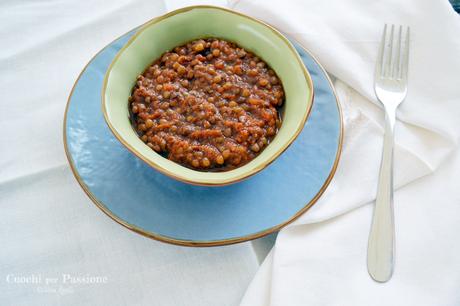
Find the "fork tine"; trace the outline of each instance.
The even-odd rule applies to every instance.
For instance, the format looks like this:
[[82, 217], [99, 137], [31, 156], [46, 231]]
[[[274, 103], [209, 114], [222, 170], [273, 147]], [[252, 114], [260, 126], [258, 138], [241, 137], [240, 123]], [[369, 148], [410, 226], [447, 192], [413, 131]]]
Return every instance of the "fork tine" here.
[[388, 44], [388, 52], [386, 60], [384, 75], [385, 77], [389, 77], [391, 76], [392, 58], [393, 40], [394, 32], [394, 24], [391, 26], [390, 37]]
[[407, 27], [406, 33], [405, 46], [403, 56], [401, 71], [401, 79], [405, 81], [407, 81], [408, 68], [409, 60], [409, 55], [410, 35], [410, 27]]
[[392, 74], [392, 78], [396, 79], [400, 79], [401, 71], [401, 58], [400, 60], [401, 54], [401, 50], [402, 30], [402, 25], [400, 25], [399, 27], [397, 43], [396, 51], [397, 49], [396, 60], [394, 64], [393, 63]]
[[386, 36], [387, 28], [387, 24], [385, 24], [384, 27], [382, 37], [380, 44], [379, 52], [378, 57], [376, 62], [375, 75], [376, 79], [377, 77], [379, 78], [383, 76], [384, 62], [384, 53]]

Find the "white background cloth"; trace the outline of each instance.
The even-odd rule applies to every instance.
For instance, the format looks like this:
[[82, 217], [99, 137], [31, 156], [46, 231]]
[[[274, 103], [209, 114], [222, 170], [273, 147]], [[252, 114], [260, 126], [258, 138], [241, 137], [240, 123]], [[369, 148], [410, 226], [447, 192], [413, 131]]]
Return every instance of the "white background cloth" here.
[[[62, 130], [64, 110], [69, 92], [80, 71], [96, 52], [117, 37], [148, 20], [167, 11], [160, 1], [123, 0], [109, 1], [73, 1], [0, 1], [0, 269], [0, 305], [173, 305], [194, 306], [237, 305], [258, 267], [258, 261], [250, 243], [214, 248], [186, 248], [169, 245], [151, 240], [127, 230], [104, 215], [87, 197], [76, 182], [67, 163], [63, 147]], [[62, 274], [78, 277], [107, 277], [107, 282], [98, 284], [71, 284], [62, 282]], [[26, 277], [42, 276], [42, 283], [21, 283]], [[45, 279], [59, 278], [56, 284], [45, 285]]]
[[[459, 139], [460, 91], [458, 76], [460, 69], [460, 20], [445, 1], [381, 1], [377, 3], [362, 1], [241, 1], [230, 4], [237, 9], [268, 21], [296, 38], [316, 55], [327, 69], [338, 78], [336, 85], [344, 111], [346, 133], [342, 158], [331, 186], [316, 205], [293, 225], [280, 233], [275, 247], [263, 264], [242, 301], [242, 305], [459, 305], [460, 297], [457, 288], [460, 281], [460, 265], [457, 233], [460, 226], [460, 192], [457, 187], [460, 176], [460, 159], [456, 150]], [[115, 1], [18, 2], [4, 0], [0, 5], [0, 142], [0, 200], [2, 211], [0, 222], [0, 305], [78, 305], [82, 304], [123, 305], [237, 305], [257, 269], [257, 254], [249, 243], [212, 249], [192, 249], [166, 245], [129, 232], [103, 215], [80, 190], [67, 165], [62, 144], [62, 118], [68, 94], [78, 74], [89, 59], [100, 49], [115, 38], [143, 22], [168, 10], [199, 1], [167, 1], [167, 7], [160, 1], [119, 0]], [[373, 65], [384, 21], [411, 25], [413, 33], [411, 59], [409, 96], [398, 114], [396, 158], [396, 184], [401, 187], [395, 195], [397, 238], [396, 270], [392, 282], [382, 285], [374, 283], [367, 274], [365, 257], [372, 210], [371, 204], [374, 196], [379, 163], [382, 129], [382, 113], [372, 93]], [[63, 284], [61, 280], [55, 285], [20, 284], [20, 277], [35, 275], [50, 278], [63, 274], [75, 277], [96, 276], [108, 277], [105, 284]], [[49, 288], [59, 292], [36, 292]], [[222, 1], [205, 1], [223, 5]]]
[[[460, 294], [457, 288], [460, 280], [460, 266], [458, 238], [460, 227], [460, 192], [458, 187], [460, 176], [460, 159], [458, 155], [460, 103], [460, 84], [458, 75], [460, 70], [460, 18], [446, 1], [384, 1], [372, 2], [356, 0], [344, 1], [284, 1], [243, 0], [232, 3], [235, 9], [267, 21], [298, 40], [315, 54], [330, 73], [337, 77], [336, 87], [344, 108], [345, 124], [345, 138], [343, 154], [337, 173], [328, 190], [313, 208], [279, 234], [275, 246], [263, 264], [242, 302], [244, 306], [273, 305], [460, 305]], [[396, 264], [393, 278], [387, 284], [378, 284], [371, 280], [366, 270], [366, 249], [372, 214], [372, 205], [375, 197], [381, 150], [383, 114], [373, 92], [373, 72], [384, 22], [411, 26], [411, 44], [408, 96], [397, 115], [395, 159], [395, 183], [399, 189], [395, 195], [396, 231]]]

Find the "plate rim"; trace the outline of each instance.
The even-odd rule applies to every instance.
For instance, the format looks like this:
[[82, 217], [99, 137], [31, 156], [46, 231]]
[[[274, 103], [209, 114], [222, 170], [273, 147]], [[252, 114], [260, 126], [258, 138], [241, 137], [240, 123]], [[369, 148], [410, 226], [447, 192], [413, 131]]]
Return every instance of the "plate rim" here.
[[126, 35], [142, 26], [143, 24], [119, 36], [107, 44], [94, 55], [81, 70], [72, 87], [68, 96], [64, 113], [63, 126], [63, 142], [65, 154], [73, 174], [80, 186], [93, 203], [97, 207], [104, 213], [114, 221], [126, 228], [143, 236], [152, 239], [174, 245], [193, 247], [207, 247], [229, 245], [248, 241], [263, 237], [278, 231], [293, 222], [306, 212], [317, 202], [329, 185], [336, 172], [340, 159], [343, 147], [344, 130], [342, 108], [334, 86], [332, 81], [324, 68], [315, 56], [304, 46], [294, 38], [288, 37], [294, 41], [313, 59], [324, 74], [331, 87], [336, 103], [339, 115], [340, 133], [336, 155], [333, 166], [328, 176], [321, 187], [313, 198], [301, 209], [286, 221], [261, 231], [247, 235], [233, 238], [214, 240], [202, 240], [198, 241], [174, 238], [154, 233], [147, 231], [120, 218], [114, 214], [98, 199], [94, 195], [80, 177], [68, 148], [66, 127], [67, 125], [67, 115], [71, 98], [74, 92], [76, 86], [83, 74], [96, 57], [115, 42]]

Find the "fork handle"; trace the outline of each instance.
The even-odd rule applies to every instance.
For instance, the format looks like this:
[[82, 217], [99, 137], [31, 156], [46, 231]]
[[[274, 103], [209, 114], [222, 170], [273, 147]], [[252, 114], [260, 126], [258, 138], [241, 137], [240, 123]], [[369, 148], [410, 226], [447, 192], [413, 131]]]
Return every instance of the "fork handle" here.
[[377, 194], [368, 246], [368, 255], [367, 259], [368, 271], [372, 278], [379, 282], [386, 282], [391, 278], [393, 270], [394, 260], [394, 239], [395, 235], [394, 230], [393, 193], [393, 153], [394, 139], [393, 134], [394, 130], [395, 114], [392, 110], [385, 110], [385, 129], [381, 164]]

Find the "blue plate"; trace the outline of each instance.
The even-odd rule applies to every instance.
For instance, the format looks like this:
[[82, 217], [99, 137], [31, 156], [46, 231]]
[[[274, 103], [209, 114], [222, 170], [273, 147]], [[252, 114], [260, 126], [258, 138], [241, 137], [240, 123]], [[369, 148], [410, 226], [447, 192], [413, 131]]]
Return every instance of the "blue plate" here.
[[172, 179], [154, 170], [123, 147], [111, 133], [104, 120], [101, 110], [101, 88], [105, 72], [117, 52], [135, 32], [134, 30], [111, 43], [97, 54], [84, 69], [76, 82], [68, 100], [64, 124], [64, 141], [67, 157], [76, 178], [84, 190], [98, 207], [115, 221], [136, 232], [155, 239], [175, 244], [191, 246], [214, 246], [240, 242], [264, 236], [278, 230], [298, 217], [313, 205], [326, 188], [335, 173], [341, 149], [342, 137], [342, 120], [339, 105], [331, 83], [324, 70], [312, 56], [298, 44], [294, 43], [313, 79], [315, 95], [313, 107], [305, 128], [295, 141], [279, 158], [263, 171], [244, 181], [233, 185], [221, 187], [205, 187], [188, 185]]

